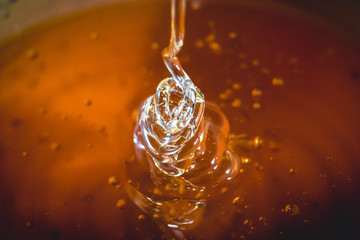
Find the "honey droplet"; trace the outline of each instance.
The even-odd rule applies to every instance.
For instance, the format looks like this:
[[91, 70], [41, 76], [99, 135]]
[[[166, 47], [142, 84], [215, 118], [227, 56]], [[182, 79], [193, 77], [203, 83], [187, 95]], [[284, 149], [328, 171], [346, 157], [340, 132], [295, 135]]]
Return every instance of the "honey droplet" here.
[[116, 204], [116, 207], [120, 209], [121, 209], [125, 208], [126, 204], [126, 203], [125, 199], [119, 199]]
[[159, 219], [160, 216], [159, 215], [155, 213], [155, 215], [154, 213], [152, 217], [155, 219]]
[[120, 183], [120, 179], [119, 178], [115, 176], [111, 176], [110, 178], [109, 176], [108, 182], [109, 184], [114, 186], [119, 184]]
[[294, 216], [300, 214], [300, 210], [298, 206], [299, 205], [293, 204], [287, 204], [284, 209], [283, 211], [286, 213], [288, 213], [290, 215]]
[[138, 216], [139, 221], [140, 220], [144, 220], [145, 219], [145, 215], [141, 214]]

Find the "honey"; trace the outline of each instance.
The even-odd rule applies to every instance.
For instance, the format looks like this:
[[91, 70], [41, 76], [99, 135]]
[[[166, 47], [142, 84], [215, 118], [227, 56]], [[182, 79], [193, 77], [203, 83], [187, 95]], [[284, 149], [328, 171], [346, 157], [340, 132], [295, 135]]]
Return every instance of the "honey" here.
[[[264, 239], [355, 238], [359, 236], [357, 229], [358, 205], [360, 138], [359, 90], [360, 50], [346, 39], [307, 21], [269, 12], [264, 9], [249, 8], [224, 4], [209, 3], [188, 10], [185, 45], [179, 56], [184, 68], [208, 100], [216, 104], [229, 120], [229, 135], [227, 143], [240, 159], [239, 173], [231, 181], [212, 185], [210, 192], [198, 191], [194, 197], [198, 199], [209, 199], [198, 226], [174, 237], [190, 239]], [[135, 155], [132, 133], [135, 125], [134, 112], [144, 100], [155, 92], [160, 80], [169, 76], [161, 60], [161, 50], [168, 44], [168, 4], [138, 2], [120, 4], [82, 12], [53, 21], [31, 29], [19, 36], [1, 44], [0, 51], [0, 239], [160, 239], [173, 237], [160, 223], [160, 214], [145, 215], [129, 198], [125, 190], [126, 183], [139, 188], [144, 187], [125, 176], [124, 166], [133, 164]], [[158, 188], [148, 193], [159, 197], [165, 192]], [[186, 195], [186, 186], [180, 185], [176, 192]]]

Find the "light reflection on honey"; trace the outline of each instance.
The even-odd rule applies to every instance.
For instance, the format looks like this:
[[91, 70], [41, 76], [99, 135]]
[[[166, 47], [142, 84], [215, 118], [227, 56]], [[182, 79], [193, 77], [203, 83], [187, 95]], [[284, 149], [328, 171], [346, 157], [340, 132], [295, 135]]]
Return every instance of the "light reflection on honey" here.
[[[186, 42], [180, 57], [185, 69], [209, 100], [217, 103], [228, 117], [233, 138], [228, 141], [243, 158], [239, 177], [230, 184], [215, 187], [202, 221], [197, 228], [186, 234], [194, 239], [280, 239], [335, 238], [356, 236], [357, 202], [360, 130], [359, 97], [359, 51], [344, 40], [303, 22], [256, 10], [208, 5], [196, 11], [188, 11]], [[168, 6], [152, 4], [127, 4], [86, 12], [34, 29], [0, 47], [0, 164], [0, 238], [39, 239], [160, 239], [161, 233], [151, 216], [144, 216], [128, 198], [125, 192], [122, 171], [123, 162], [133, 157], [132, 131], [134, 110], [145, 98], [153, 93], [159, 81], [167, 75], [160, 58], [160, 51], [168, 42]], [[117, 188], [107, 182], [112, 175], [121, 178]]]

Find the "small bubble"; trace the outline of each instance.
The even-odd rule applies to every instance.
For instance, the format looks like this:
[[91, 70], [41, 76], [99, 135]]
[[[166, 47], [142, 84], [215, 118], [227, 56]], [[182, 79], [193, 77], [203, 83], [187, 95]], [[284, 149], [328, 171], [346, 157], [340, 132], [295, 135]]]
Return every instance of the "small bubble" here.
[[246, 69], [247, 68], [247, 64], [245, 63], [240, 63], [240, 68], [242, 69]]
[[[256, 168], [258, 171], [263, 171], [264, 170], [264, 166], [259, 164]], [[258, 180], [262, 180], [260, 179], [262, 178], [258, 179]]]
[[228, 188], [226, 187], [222, 187], [220, 193], [222, 194], [228, 191]]
[[245, 219], [243, 223], [244, 225], [249, 226], [249, 227], [253, 225], [253, 221], [248, 219]]
[[[5, 5], [6, 6], [1, 6], [0, 4], [0, 16], [2, 19], [6, 19], [9, 18], [10, 14], [10, 12], [9, 7]], [[1, 5], [1, 1], [0, 3]]]
[[333, 161], [334, 160], [334, 156], [328, 156], [325, 158], [329, 161]]
[[88, 149], [90, 149], [94, 146], [90, 143], [88, 143], [87, 146]]
[[250, 163], [250, 158], [245, 157], [241, 157], [241, 162], [242, 164], [246, 164]]
[[240, 59], [244, 59], [246, 56], [247, 55], [243, 52], [239, 52], [238, 56]]
[[262, 95], [262, 93], [263, 93], [261, 89], [255, 89], [257, 88], [253, 89], [251, 92], [251, 95], [254, 97], [258, 97]]
[[224, 93], [220, 93], [219, 96], [220, 99], [227, 99], [228, 97], [228, 95]]
[[310, 222], [310, 220], [308, 219], [304, 219], [304, 223], [309, 224]]
[[278, 143], [274, 141], [269, 141], [269, 145], [270, 149], [274, 151], [275, 152], [279, 151], [280, 149], [279, 143]]
[[289, 168], [289, 173], [294, 174], [298, 171], [294, 168]]
[[87, 106], [91, 106], [92, 104], [92, 100], [88, 99], [85, 99], [84, 101], [84, 105]]
[[217, 42], [213, 42], [209, 43], [209, 45], [210, 49], [214, 51], [216, 53], [220, 53], [221, 51], [221, 45]]
[[260, 222], [264, 225], [265, 225], [269, 224], [267, 222], [267, 218], [262, 216], [260, 216], [258, 220], [260, 221], [258, 222]]
[[152, 42], [151, 45], [151, 49], [156, 50], [159, 48], [159, 43], [157, 42]]
[[246, 235], [241, 235], [240, 238], [240, 240], [245, 240], [246, 239]]
[[252, 61], [252, 65], [254, 66], [258, 66], [260, 64], [259, 60], [255, 60], [257, 59], [253, 60]]
[[228, 88], [230, 89], [226, 89], [225, 92], [225, 94], [229, 95], [228, 96], [232, 94], [232, 89]]
[[195, 45], [197, 48], [201, 48], [204, 47], [204, 41], [200, 39], [199, 39], [195, 41]]
[[208, 27], [215, 27], [215, 21], [211, 20], [210, 19], [207, 23]]
[[199, 191], [196, 195], [195, 197], [196, 199], [203, 198], [204, 194], [204, 192], [203, 191]]
[[155, 187], [153, 190], [153, 194], [157, 195], [161, 195], [162, 193], [158, 187]]
[[179, 194], [181, 194], [181, 195], [185, 193], [185, 183], [181, 182], [179, 185]]
[[33, 228], [34, 224], [33, 223], [28, 221], [27, 223], [26, 221], [26, 227], [29, 228]]
[[235, 197], [232, 202], [234, 205], [239, 205], [243, 203], [243, 199], [240, 197]]
[[263, 141], [261, 137], [257, 136], [255, 137], [254, 137], [253, 141], [252, 141], [254, 149], [255, 148], [259, 148], [263, 145]]
[[155, 215], [154, 213], [152, 217], [155, 219], [159, 219], [160, 216], [159, 215], [155, 213]]
[[22, 154], [23, 157], [28, 157], [29, 155], [30, 154], [26, 151], [22, 152]]
[[352, 177], [350, 176], [346, 176], [345, 179], [346, 181], [351, 182], [352, 182]]
[[141, 214], [138, 216], [139, 221], [140, 220], [144, 220], [145, 219], [145, 215]]
[[294, 65], [297, 64], [298, 64], [299, 60], [297, 58], [293, 57], [292, 57], [290, 58], [289, 59], [289, 63]]
[[236, 98], [237, 99], [234, 99], [231, 105], [233, 105], [231, 106], [237, 108], [241, 107], [242, 101], [240, 99]]
[[126, 203], [125, 199], [119, 199], [116, 204], [116, 207], [120, 209], [121, 209], [125, 208], [126, 204]]
[[120, 183], [120, 179], [119, 178], [115, 176], [111, 176], [110, 178], [109, 176], [108, 182], [109, 184], [114, 186], [119, 184]]
[[330, 56], [331, 56], [335, 55], [336, 51], [334, 48], [329, 48], [325, 50], [325, 55]]
[[92, 32], [91, 34], [90, 32], [90, 37], [92, 40], [96, 40], [100, 39], [100, 34], [97, 32]]
[[50, 145], [50, 149], [53, 151], [59, 151], [61, 149], [61, 145], [60, 144], [56, 142], [52, 142]]
[[284, 84], [284, 82], [283, 78], [275, 77], [272, 79], [272, 85], [275, 86], [283, 86]]
[[293, 204], [287, 204], [283, 210], [284, 212], [289, 214], [293, 216], [296, 215], [300, 214], [300, 210], [298, 206], [299, 205]]
[[68, 119], [69, 118], [65, 115], [61, 115], [61, 117], [60, 117], [62, 121], [67, 121]]
[[42, 107], [41, 107], [37, 109], [37, 112], [41, 115], [45, 115], [47, 112], [46, 108]]
[[269, 75], [270, 74], [270, 70], [268, 68], [264, 67], [263, 67], [260, 69], [261, 73], [262, 73], [266, 75]]
[[232, 88], [236, 90], [241, 89], [241, 87], [242, 87], [240, 83], [239, 83], [236, 82], [232, 84]]
[[228, 37], [231, 39], [235, 39], [237, 36], [236, 32], [232, 32], [234, 31], [230, 32], [229, 31]]
[[252, 106], [254, 110], [255, 108], [256, 110], [261, 109], [261, 103], [259, 102], [255, 102], [255, 104], [254, 102]]
[[190, 6], [192, 10], [196, 10], [200, 9], [201, 5], [201, 1], [199, 0], [192, 0], [194, 1], [190, 1]]
[[320, 173], [318, 177], [321, 179], [326, 179], [327, 177], [328, 176], [324, 173]]
[[34, 49], [28, 49], [25, 54], [25, 55], [28, 59], [33, 60], [37, 59], [39, 55], [37, 51]]
[[215, 34], [214, 33], [210, 33], [210, 34], [206, 36], [205, 41], [209, 43], [214, 42], [215, 38]]

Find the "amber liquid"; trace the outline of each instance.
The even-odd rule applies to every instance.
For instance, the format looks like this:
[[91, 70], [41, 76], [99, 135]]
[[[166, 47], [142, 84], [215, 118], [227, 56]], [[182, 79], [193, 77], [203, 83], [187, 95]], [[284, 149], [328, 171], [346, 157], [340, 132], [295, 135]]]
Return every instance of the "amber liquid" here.
[[[208, 4], [197, 10], [188, 10], [186, 41], [180, 56], [182, 64], [193, 81], [209, 100], [218, 104], [229, 120], [231, 137], [228, 142], [242, 159], [241, 169], [237, 177], [230, 182], [213, 186], [203, 218], [196, 228], [185, 233], [188, 239], [336, 239], [358, 237], [359, 201], [359, 171], [360, 113], [359, 50], [344, 39], [305, 21], [268, 13], [264, 10]], [[169, 75], [160, 58], [161, 51], [168, 43], [168, 6], [150, 3], [132, 3], [102, 8], [63, 18], [32, 29], [0, 46], [0, 239], [159, 239], [164, 236], [152, 216], [139, 216], [144, 214], [128, 197], [125, 191], [124, 162], [134, 158], [132, 133], [135, 122], [134, 111], [145, 98], [153, 94], [159, 81]], [[117, 188], [107, 183], [110, 176], [118, 176], [121, 180]]]

